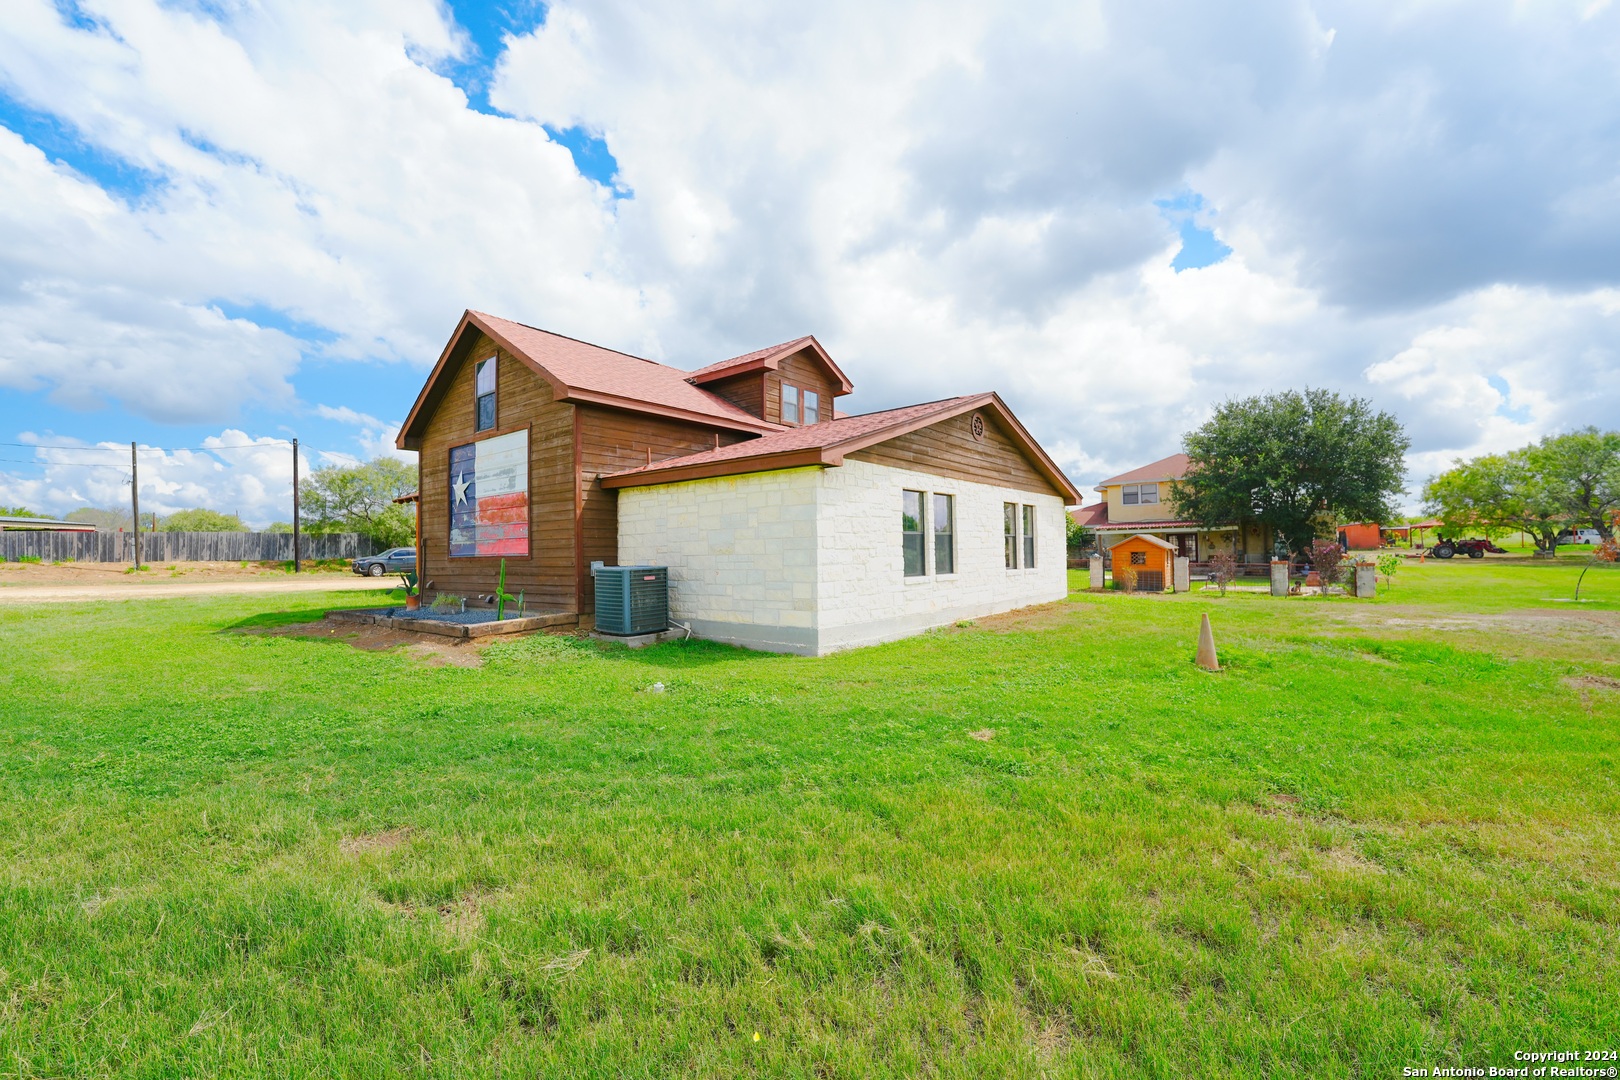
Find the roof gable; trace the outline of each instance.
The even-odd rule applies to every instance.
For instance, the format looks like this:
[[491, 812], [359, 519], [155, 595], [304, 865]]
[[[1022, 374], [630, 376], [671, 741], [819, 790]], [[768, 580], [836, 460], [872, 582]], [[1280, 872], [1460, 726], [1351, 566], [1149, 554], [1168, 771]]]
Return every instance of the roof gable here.
[[1137, 533], [1120, 542], [1120, 544], [1127, 544], [1139, 540], [1168, 551], [1176, 550], [1175, 546], [1153, 535], [1144, 533]]
[[455, 370], [466, 358], [462, 347], [470, 329], [482, 332], [546, 380], [558, 401], [590, 403], [695, 422], [752, 435], [780, 431], [779, 425], [769, 423], [688, 382], [687, 372], [651, 361], [468, 309], [462, 317], [402, 426], [397, 445], [405, 449], [418, 449], [429, 417], [441, 401]]
[[834, 396], [846, 395], [852, 392], [852, 383], [813, 336], [807, 336], [715, 363], [688, 373], [687, 379], [695, 385], [701, 385], [761, 370], [777, 370], [785, 359], [795, 355], [804, 354], [826, 370], [836, 386]]

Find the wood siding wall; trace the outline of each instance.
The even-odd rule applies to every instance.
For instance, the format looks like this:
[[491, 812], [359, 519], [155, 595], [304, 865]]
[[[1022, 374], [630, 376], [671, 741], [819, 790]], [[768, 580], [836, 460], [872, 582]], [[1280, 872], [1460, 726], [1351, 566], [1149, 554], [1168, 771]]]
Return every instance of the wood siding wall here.
[[[529, 557], [507, 556], [507, 592], [524, 594], [528, 607], [575, 612], [576, 579], [574, 557], [575, 512], [573, 454], [573, 406], [555, 401], [550, 384], [482, 333], [470, 333], [446, 367], [447, 391], [425, 426], [420, 461], [422, 512], [421, 561], [425, 595], [447, 593], [469, 597], [493, 593], [498, 582], [500, 557], [448, 557], [450, 503], [449, 454], [451, 447], [523, 429], [529, 430]], [[497, 414], [494, 430], [475, 432], [474, 362], [497, 355]]]
[[[1030, 460], [988, 411], [949, 418], [928, 427], [848, 455], [850, 459], [864, 461], [967, 481], [998, 485], [1034, 492], [1065, 497]], [[973, 439], [970, 423], [973, 415], [983, 416], [986, 431], [982, 440]]]
[[781, 361], [779, 370], [765, 372], [764, 389], [764, 419], [773, 423], [781, 423], [781, 389], [784, 382], [815, 392], [819, 395], [818, 407], [821, 421], [832, 419], [835, 391], [838, 387], [820, 364], [804, 353], [798, 353]]
[[590, 610], [592, 591], [589, 567], [597, 559], [612, 565], [618, 562], [617, 516], [617, 491], [605, 489], [598, 483], [599, 476], [647, 464], [650, 450], [653, 463], [714, 448], [730, 445], [750, 437], [694, 424], [580, 404], [576, 410], [579, 428], [581, 508], [579, 531], [580, 564], [577, 576], [586, 611]]
[[701, 388], [724, 399], [732, 404], [757, 417], [765, 418], [766, 382], [764, 371], [751, 373], [707, 384]]

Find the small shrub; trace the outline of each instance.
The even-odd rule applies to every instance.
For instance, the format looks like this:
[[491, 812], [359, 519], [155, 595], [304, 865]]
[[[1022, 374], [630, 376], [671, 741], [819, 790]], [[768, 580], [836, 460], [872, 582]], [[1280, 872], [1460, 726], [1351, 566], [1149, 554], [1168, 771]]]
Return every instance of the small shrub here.
[[461, 610], [465, 603], [465, 597], [445, 593], [441, 593], [436, 596], [431, 605], [432, 610], [440, 612], [451, 612]]
[[1211, 556], [1210, 563], [1210, 580], [1217, 585], [1220, 595], [1224, 597], [1228, 586], [1237, 576], [1238, 565], [1235, 553], [1228, 551], [1218, 551]]
[[1337, 542], [1318, 540], [1312, 542], [1311, 555], [1312, 565], [1320, 577], [1324, 594], [1332, 587], [1338, 584], [1341, 574], [1344, 553]]
[[18, 558], [18, 562], [32, 564], [42, 564], [42, 557], [35, 555], [23, 555]]
[[1115, 571], [1114, 577], [1116, 583], [1122, 591], [1130, 592], [1135, 591], [1137, 579], [1137, 571], [1132, 567], [1126, 566]]
[[1392, 577], [1401, 567], [1404, 561], [1400, 555], [1389, 553], [1379, 555], [1376, 562], [1377, 572], [1382, 575], [1386, 586], [1390, 585]]

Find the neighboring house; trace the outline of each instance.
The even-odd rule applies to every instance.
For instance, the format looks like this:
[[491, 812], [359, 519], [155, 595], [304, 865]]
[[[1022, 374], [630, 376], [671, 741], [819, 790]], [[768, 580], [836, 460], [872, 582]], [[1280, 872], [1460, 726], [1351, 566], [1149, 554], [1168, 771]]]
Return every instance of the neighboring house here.
[[1269, 530], [1255, 522], [1208, 527], [1175, 517], [1170, 485], [1184, 476], [1188, 466], [1188, 455], [1176, 454], [1103, 481], [1095, 489], [1104, 496], [1100, 501], [1070, 512], [1076, 523], [1097, 533], [1101, 547], [1108, 550], [1127, 537], [1142, 534], [1155, 536], [1174, 547], [1177, 555], [1196, 562], [1208, 560], [1216, 551], [1231, 551], [1247, 562], [1269, 561], [1273, 539]]
[[426, 593], [489, 594], [505, 558], [508, 593], [524, 593], [529, 606], [592, 617], [591, 563], [668, 565], [672, 616], [704, 637], [765, 649], [810, 654], [900, 637], [930, 627], [1066, 596], [1064, 508], [1080, 494], [994, 393], [856, 416], [838, 413], [833, 404], [852, 384], [812, 336], [688, 372], [469, 310], [450, 339], [402, 429], [398, 445], [420, 451], [420, 576]]

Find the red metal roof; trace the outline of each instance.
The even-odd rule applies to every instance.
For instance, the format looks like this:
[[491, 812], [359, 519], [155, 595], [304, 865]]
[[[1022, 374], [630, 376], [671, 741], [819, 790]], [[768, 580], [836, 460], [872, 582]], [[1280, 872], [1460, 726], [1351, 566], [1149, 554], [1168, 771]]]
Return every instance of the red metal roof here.
[[1100, 531], [1134, 531], [1171, 528], [1199, 528], [1208, 531], [1220, 531], [1228, 529], [1235, 529], [1236, 525], [1218, 526], [1203, 526], [1199, 522], [1187, 520], [1161, 520], [1159, 521], [1145, 521], [1123, 522], [1110, 524], [1105, 522], [1092, 526]]
[[1188, 455], [1179, 453], [1102, 481], [1097, 486], [1098, 491], [1110, 485], [1144, 481], [1158, 481], [1181, 479], [1185, 474], [1189, 462]]

